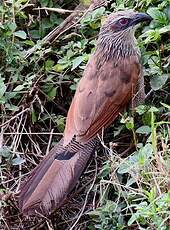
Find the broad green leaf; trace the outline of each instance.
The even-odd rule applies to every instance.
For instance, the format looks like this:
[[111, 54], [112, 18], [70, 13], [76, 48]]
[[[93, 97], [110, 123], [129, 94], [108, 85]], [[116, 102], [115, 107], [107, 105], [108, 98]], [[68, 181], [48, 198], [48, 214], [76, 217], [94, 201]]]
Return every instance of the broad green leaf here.
[[9, 110], [14, 111], [18, 111], [19, 109], [19, 107], [8, 103], [6, 103], [5, 105], [5, 109], [6, 108]]
[[12, 160], [12, 165], [20, 165], [25, 162], [25, 159], [24, 159], [19, 156], [13, 159]]
[[41, 22], [42, 24], [42, 29], [47, 29], [52, 27], [53, 26], [53, 22], [49, 20], [51, 19], [48, 18], [43, 18]]
[[160, 73], [161, 75], [160, 67], [159, 63], [160, 63], [159, 57], [157, 56], [150, 56], [148, 60], [148, 64], [150, 68], [149, 71], [152, 75], [156, 74], [155, 75]]
[[98, 28], [100, 28], [101, 24], [100, 22], [93, 22], [89, 23], [90, 27], [95, 30]]
[[146, 105], [140, 105], [136, 107], [135, 110], [139, 115], [140, 115], [144, 114], [147, 110], [148, 109]]
[[105, 10], [105, 8], [103, 7], [99, 7], [101, 8], [98, 8], [92, 12], [92, 19], [94, 19], [98, 18], [104, 14]]
[[54, 61], [50, 59], [48, 59], [45, 63], [45, 70], [48, 71], [52, 70], [54, 63]]
[[148, 126], [143, 126], [139, 127], [136, 131], [136, 133], [143, 134], [149, 134], [151, 132], [151, 128]]
[[165, 84], [168, 79], [168, 75], [166, 74], [161, 75], [163, 76], [153, 76], [150, 81], [151, 87], [152, 89], [156, 91], [157, 90], [161, 89]]
[[30, 30], [30, 34], [33, 39], [40, 39], [41, 35], [39, 30]]
[[67, 68], [68, 68], [69, 64], [61, 64], [57, 63], [53, 68], [53, 70], [57, 72], [61, 72]]
[[159, 112], [159, 109], [154, 106], [153, 106], [147, 111], [149, 112], [153, 112], [154, 113]]
[[57, 127], [59, 131], [60, 132], [64, 132], [65, 124], [65, 117], [61, 115], [58, 115], [56, 119], [55, 118], [56, 125], [57, 123]]
[[138, 171], [145, 165], [149, 163], [149, 159], [153, 154], [153, 148], [151, 144], [149, 143], [148, 143], [138, 151], [137, 151], [131, 156], [129, 157], [124, 161], [120, 164], [118, 171], [119, 174], [130, 173], [133, 171]]
[[26, 39], [27, 36], [25, 32], [20, 30], [15, 32], [14, 31], [14, 36], [18, 37], [22, 39]]
[[18, 91], [16, 92], [23, 90], [24, 89], [24, 85], [17, 85], [19, 86], [15, 87], [13, 91]]
[[139, 217], [139, 215], [135, 213], [134, 212], [128, 221], [128, 226], [131, 226]]
[[127, 124], [125, 124], [127, 129], [132, 130], [134, 127], [134, 121], [132, 117], [130, 117], [128, 121], [125, 123]]
[[125, 127], [123, 126], [125, 125], [120, 125], [120, 126], [114, 129], [114, 137], [118, 136]]
[[98, 177], [101, 178], [105, 177], [109, 175], [111, 171], [111, 167], [108, 161], [106, 162], [105, 163], [105, 164], [100, 171]]
[[57, 93], [57, 87], [53, 87], [48, 93], [48, 96], [51, 100], [55, 98]]
[[144, 125], [149, 126], [151, 125], [151, 113], [149, 112], [147, 112], [143, 114], [142, 119]]
[[0, 156], [3, 156], [5, 158], [9, 158], [11, 154], [10, 149], [8, 147], [4, 146], [5, 147], [0, 148]]
[[167, 18], [165, 13], [161, 11], [157, 8], [156, 7], [152, 7], [148, 9], [147, 12], [154, 20], [156, 20], [161, 24], [165, 24], [167, 22]]
[[72, 84], [70, 87], [71, 90], [75, 91], [77, 87], [77, 84]]
[[15, 22], [11, 22], [9, 23], [8, 24], [8, 28], [13, 32], [16, 30], [17, 26]]
[[61, 24], [63, 20], [59, 15], [55, 13], [51, 13], [50, 17], [50, 21], [54, 24], [52, 25], [60, 25]]
[[49, 0], [41, 0], [39, 1], [42, 7], [48, 6], [49, 2]]
[[78, 56], [80, 57], [76, 57], [73, 61], [71, 71], [78, 67], [83, 61], [84, 60], [83, 56]]

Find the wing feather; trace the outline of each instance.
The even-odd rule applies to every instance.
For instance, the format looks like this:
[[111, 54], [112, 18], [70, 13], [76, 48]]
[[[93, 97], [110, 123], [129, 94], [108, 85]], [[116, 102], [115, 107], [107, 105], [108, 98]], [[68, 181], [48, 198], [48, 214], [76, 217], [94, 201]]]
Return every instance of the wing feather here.
[[[110, 60], [106, 62], [102, 65], [98, 65], [99, 61], [95, 55], [89, 61], [84, 72], [84, 75], [80, 81], [78, 86], [76, 92], [74, 99], [73, 98], [74, 109], [71, 108], [68, 113], [67, 121], [73, 120], [74, 122], [67, 124], [64, 135], [65, 140], [64, 144], [68, 144], [73, 136], [76, 135], [78, 141], [85, 142], [92, 138], [104, 127], [106, 128], [118, 115], [130, 100], [133, 96], [136, 90], [137, 81], [140, 73], [140, 65], [138, 61], [138, 57], [135, 56], [120, 60], [116, 64], [115, 60]], [[72, 130], [72, 137], [69, 133], [68, 130]]]

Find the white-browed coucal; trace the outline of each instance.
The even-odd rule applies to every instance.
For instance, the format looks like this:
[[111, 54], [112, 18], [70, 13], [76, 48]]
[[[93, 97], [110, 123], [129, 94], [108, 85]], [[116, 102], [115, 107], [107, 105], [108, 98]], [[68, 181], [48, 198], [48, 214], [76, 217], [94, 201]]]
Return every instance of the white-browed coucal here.
[[53, 210], [61, 206], [68, 193], [72, 190], [85, 167], [87, 162], [97, 146], [97, 140], [96, 135], [101, 132], [101, 129], [109, 126], [130, 101], [135, 94], [137, 89], [137, 85], [141, 80], [141, 75], [140, 52], [136, 45], [136, 40], [134, 35], [137, 24], [144, 21], [149, 21], [153, 18], [144, 13], [139, 13], [132, 10], [127, 10], [110, 14], [102, 26], [99, 35], [95, 51], [91, 56], [85, 68], [83, 76], [78, 84], [76, 92], [67, 115], [66, 125], [63, 138], [50, 152], [31, 173], [28, 179], [23, 183], [19, 197], [19, 204], [21, 209], [24, 214], [34, 214], [38, 212], [46, 215], [50, 214]]

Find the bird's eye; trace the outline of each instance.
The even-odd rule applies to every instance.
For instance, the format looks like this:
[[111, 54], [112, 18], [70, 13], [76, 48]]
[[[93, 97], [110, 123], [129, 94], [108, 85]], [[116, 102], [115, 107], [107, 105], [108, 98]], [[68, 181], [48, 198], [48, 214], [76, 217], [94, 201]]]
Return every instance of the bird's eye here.
[[123, 18], [119, 20], [119, 24], [123, 26], [127, 25], [129, 20], [127, 18]]

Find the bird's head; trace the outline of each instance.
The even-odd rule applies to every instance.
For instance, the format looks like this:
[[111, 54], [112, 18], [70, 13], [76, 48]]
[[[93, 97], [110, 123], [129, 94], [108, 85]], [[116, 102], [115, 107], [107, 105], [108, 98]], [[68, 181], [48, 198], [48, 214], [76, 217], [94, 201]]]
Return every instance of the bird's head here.
[[134, 33], [137, 26], [135, 26], [142, 22], [149, 21], [149, 22], [153, 19], [148, 15], [149, 14], [136, 12], [132, 10], [124, 10], [126, 11], [121, 11], [115, 12], [110, 14], [102, 26], [100, 33], [101, 36], [117, 37], [121, 38], [122, 37], [128, 37], [134, 36]]
[[98, 44], [99, 44], [106, 48], [106, 52], [108, 52], [108, 48], [111, 52], [111, 49], [126, 49], [125, 53], [128, 49], [135, 47], [135, 39], [134, 34], [138, 24], [142, 22], [149, 21], [149, 22], [153, 19], [148, 15], [149, 14], [136, 12], [132, 10], [126, 10], [124, 11], [120, 11], [112, 13], [109, 15], [103, 24], [100, 31], [99, 36]]

